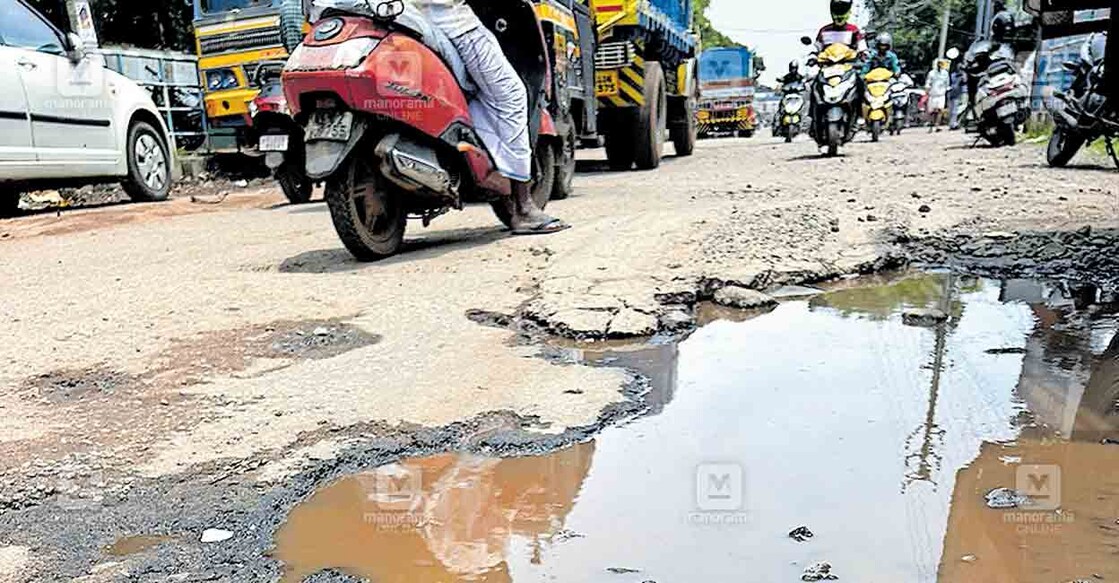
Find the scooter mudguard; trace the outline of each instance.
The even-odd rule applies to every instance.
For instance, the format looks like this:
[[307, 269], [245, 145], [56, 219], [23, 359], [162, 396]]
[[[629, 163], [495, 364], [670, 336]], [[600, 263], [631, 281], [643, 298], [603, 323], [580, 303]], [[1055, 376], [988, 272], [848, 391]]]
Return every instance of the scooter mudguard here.
[[829, 122], [839, 122], [844, 120], [845, 114], [843, 108], [839, 107], [833, 107], [829, 108], [826, 114], [826, 120]]

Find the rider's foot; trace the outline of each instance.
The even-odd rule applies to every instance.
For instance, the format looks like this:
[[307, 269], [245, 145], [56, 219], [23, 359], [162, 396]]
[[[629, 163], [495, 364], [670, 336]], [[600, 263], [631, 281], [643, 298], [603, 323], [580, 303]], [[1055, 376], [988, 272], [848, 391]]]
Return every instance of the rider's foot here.
[[511, 228], [514, 235], [551, 234], [571, 228], [568, 224], [561, 220], [550, 216], [538, 208], [532, 198], [531, 184], [522, 182], [513, 182], [513, 189]]

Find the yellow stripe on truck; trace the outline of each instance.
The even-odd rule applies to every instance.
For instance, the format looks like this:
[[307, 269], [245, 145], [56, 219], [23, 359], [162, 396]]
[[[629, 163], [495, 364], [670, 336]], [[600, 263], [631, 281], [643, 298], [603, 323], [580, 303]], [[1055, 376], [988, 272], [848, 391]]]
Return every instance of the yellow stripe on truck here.
[[210, 69], [230, 67], [247, 63], [256, 63], [271, 60], [281, 60], [286, 58], [287, 52], [281, 47], [265, 49], [245, 51], [200, 58], [199, 63], [199, 68], [204, 71]]

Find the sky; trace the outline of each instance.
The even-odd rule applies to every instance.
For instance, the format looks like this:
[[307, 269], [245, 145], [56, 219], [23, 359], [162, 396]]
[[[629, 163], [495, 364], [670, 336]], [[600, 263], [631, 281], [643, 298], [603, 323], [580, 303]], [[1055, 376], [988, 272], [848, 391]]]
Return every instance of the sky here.
[[828, 0], [782, 0], [778, 2], [751, 0], [712, 0], [708, 15], [715, 27], [735, 40], [756, 49], [766, 61], [767, 71], [762, 74], [761, 82], [772, 86], [776, 78], [786, 73], [790, 61], [803, 57], [808, 49], [799, 43], [800, 36], [814, 37], [817, 30], [830, 20]]

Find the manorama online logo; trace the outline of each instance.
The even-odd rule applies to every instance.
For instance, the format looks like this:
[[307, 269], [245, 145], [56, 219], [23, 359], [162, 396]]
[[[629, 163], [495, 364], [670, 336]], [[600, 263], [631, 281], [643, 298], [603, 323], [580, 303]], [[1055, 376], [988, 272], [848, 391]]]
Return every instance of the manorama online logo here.
[[1006, 512], [1003, 516], [1003, 524], [1013, 524], [1018, 535], [1060, 535], [1064, 526], [1075, 522], [1075, 514], [1061, 510], [1062, 492], [1062, 474], [1061, 467], [1057, 465], [1021, 465], [1016, 468], [1015, 486], [1018, 493], [1024, 496], [1029, 502], [1018, 509]]
[[702, 463], [697, 466], [695, 472], [695, 510], [688, 515], [688, 523], [701, 526], [742, 525], [746, 522], [745, 505], [745, 476], [743, 468], [739, 463]]
[[414, 529], [422, 523], [422, 515], [419, 509], [422, 503], [423, 488], [421, 470], [400, 464], [389, 464], [369, 473], [359, 474], [358, 479], [362, 486], [366, 500], [377, 510], [363, 513], [363, 521], [383, 530], [406, 529]]

